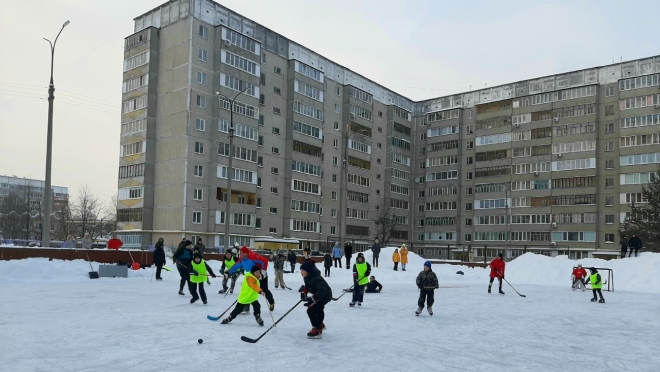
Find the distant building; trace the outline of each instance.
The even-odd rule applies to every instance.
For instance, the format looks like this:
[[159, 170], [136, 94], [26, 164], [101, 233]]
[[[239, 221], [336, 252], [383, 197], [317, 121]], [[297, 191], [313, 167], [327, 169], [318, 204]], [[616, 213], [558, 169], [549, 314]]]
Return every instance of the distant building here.
[[[388, 207], [399, 224], [389, 244], [410, 243], [427, 255], [449, 247], [468, 248], [475, 257], [492, 257], [506, 245], [508, 257], [546, 248], [576, 258], [588, 257], [596, 249], [616, 249], [617, 233], [632, 201], [641, 202], [641, 188], [655, 173], [660, 157], [657, 127], [660, 123], [660, 56], [530, 79], [448, 96], [413, 101], [211, 0], [172, 0], [135, 18], [134, 34], [125, 38], [117, 218], [119, 234], [127, 246], [149, 245], [162, 236], [168, 244], [176, 244], [182, 235], [202, 237], [208, 247], [225, 245], [224, 225], [232, 224], [230, 241], [253, 246], [258, 235], [296, 239], [315, 250], [340, 236], [353, 240], [356, 250], [365, 249], [379, 231], [373, 218]], [[227, 144], [230, 104], [214, 93], [234, 97], [246, 88], [233, 109], [236, 134], [233, 150]], [[231, 196], [226, 193], [228, 173], [233, 175]], [[233, 170], [226, 170], [229, 153], [236, 159]], [[231, 214], [225, 217], [226, 200], [231, 200]]]
[[[0, 177], [0, 234], [3, 238], [18, 239], [41, 239], [41, 213], [43, 209], [45, 181], [4, 175]], [[68, 187], [51, 186], [53, 215], [57, 215], [58, 211], [68, 211], [69, 197]], [[51, 230], [56, 231], [57, 223], [51, 223]]]

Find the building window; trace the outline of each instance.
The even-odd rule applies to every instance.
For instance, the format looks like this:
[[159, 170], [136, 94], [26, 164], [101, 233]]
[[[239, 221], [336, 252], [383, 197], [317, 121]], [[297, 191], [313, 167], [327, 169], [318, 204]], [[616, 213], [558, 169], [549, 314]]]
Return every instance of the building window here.
[[256, 206], [257, 208], [261, 208], [261, 198], [257, 198], [256, 202]]
[[605, 215], [605, 223], [608, 224], [614, 224], [615, 222], [615, 215], [611, 214], [612, 215]]
[[605, 234], [605, 243], [614, 243], [615, 241], [615, 234], [609, 233], [610, 234]]
[[338, 131], [339, 129], [339, 123], [335, 121], [333, 127], [333, 129]]
[[280, 129], [278, 128], [273, 127], [272, 129], [272, 133], [278, 135], [280, 134]]
[[614, 87], [607, 87], [605, 91], [605, 97], [609, 97], [614, 96]]
[[275, 207], [270, 207], [269, 211], [271, 212], [269, 213], [276, 214], [277, 214], [277, 208]]
[[263, 158], [262, 156], [258, 156], [257, 161], [257, 165], [261, 167], [263, 166]]
[[203, 143], [199, 142], [195, 142], [195, 153], [199, 154], [203, 154], [204, 152], [204, 147]]
[[605, 163], [605, 169], [614, 169], [614, 160], [606, 160]]
[[605, 151], [613, 151], [614, 149], [614, 142], [612, 141], [608, 141], [606, 142], [605, 143]]
[[258, 144], [259, 146], [263, 146], [263, 142], [264, 142], [263, 136], [259, 135], [258, 138]]
[[204, 39], [208, 39], [208, 28], [202, 25], [199, 25], [199, 29], [198, 33], [200, 37]]
[[207, 50], [201, 49], [199, 49], [198, 55], [198, 59], [201, 61], [206, 62], [207, 60]]
[[196, 121], [195, 126], [196, 130], [201, 131], [205, 131], [205, 121], [204, 119], [196, 118]]
[[259, 99], [259, 104], [261, 105], [265, 105], [265, 96], [264, 94], [260, 94]]
[[276, 66], [274, 66], [274, 73], [280, 75], [281, 75], [281, 68]]
[[332, 182], [336, 183], [337, 181], [337, 174], [332, 174]]
[[194, 195], [193, 199], [195, 200], [202, 201], [203, 199], [203, 190], [201, 189], [194, 189]]
[[331, 195], [331, 199], [333, 200], [337, 200], [337, 193], [336, 191], [332, 191]]
[[260, 188], [262, 187], [262, 179], [261, 177], [257, 177], [257, 187]]
[[467, 141], [466, 148], [467, 149], [473, 149], [474, 147], [474, 141], [469, 141], [468, 143]]
[[278, 189], [275, 187], [271, 187], [270, 192], [273, 194], [278, 194]]
[[338, 139], [333, 139], [333, 145], [336, 149], [337, 148], [339, 147], [339, 143]]
[[194, 176], [199, 177], [203, 177], [203, 166], [199, 165], [195, 165], [194, 168]]
[[196, 103], [198, 107], [205, 108], [206, 106], [206, 97], [198, 95], [197, 95], [196, 99]]
[[605, 187], [608, 188], [614, 187], [614, 178], [606, 178], [605, 183]]
[[255, 223], [255, 228], [257, 229], [261, 229], [261, 218], [256, 218]]
[[199, 71], [197, 76], [198, 78], [197, 80], [199, 84], [206, 85], [207, 83], [207, 77], [206, 73], [200, 72]]
[[275, 228], [269, 228], [269, 233], [271, 234], [275, 234], [277, 233], [277, 229]]
[[202, 213], [197, 211], [194, 211], [192, 217], [192, 222], [195, 224], [201, 224], [202, 222]]
[[471, 242], [472, 240], [472, 234], [465, 234], [465, 241], [467, 242]]
[[473, 222], [471, 218], [467, 218], [466, 220], [465, 218], [465, 225], [468, 226], [472, 226], [472, 222]]
[[274, 174], [279, 174], [279, 172], [278, 168], [274, 167], [271, 167], [271, 173]]
[[614, 131], [614, 123], [607, 123], [605, 129], [605, 133], [613, 133]]
[[281, 113], [280, 108], [276, 107], [273, 107], [273, 113], [277, 115], [281, 115]]
[[614, 206], [614, 197], [612, 196], [606, 196], [605, 199], [605, 206]]
[[609, 105], [605, 107], [605, 116], [614, 115], [614, 105]]
[[277, 87], [274, 87], [273, 90], [274, 90], [274, 94], [279, 95], [281, 95], [281, 89]]
[[471, 203], [466, 203], [465, 208], [466, 211], [471, 211], [473, 207], [473, 204]]
[[279, 154], [279, 149], [280, 148], [274, 147], [273, 146], [271, 150], [273, 154]]

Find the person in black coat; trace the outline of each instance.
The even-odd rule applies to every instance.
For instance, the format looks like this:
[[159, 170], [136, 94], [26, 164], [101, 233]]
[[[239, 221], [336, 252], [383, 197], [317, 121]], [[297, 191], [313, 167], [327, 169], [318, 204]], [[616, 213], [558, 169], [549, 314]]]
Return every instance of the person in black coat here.
[[366, 286], [366, 293], [380, 293], [382, 289], [383, 286], [377, 281], [376, 280], [374, 276], [371, 276], [369, 282]]
[[332, 265], [333, 261], [329, 251], [326, 251], [326, 252], [323, 259], [324, 261], [324, 277], [329, 277], [330, 275], [330, 269]]
[[186, 284], [190, 285], [190, 274], [189, 270], [193, 257], [193, 250], [192, 252], [193, 243], [188, 240], [184, 240], [182, 247], [177, 249], [172, 258], [176, 266], [181, 278], [180, 283], [180, 289], [178, 293], [180, 295], [184, 295], [183, 288]]
[[375, 239], [373, 245], [371, 249], [373, 255], [372, 266], [374, 267], [378, 267], [378, 265], [379, 255], [381, 251], [381, 247], [378, 239]]
[[347, 241], [344, 248], [344, 255], [346, 259], [346, 268], [349, 269], [350, 269], [350, 261], [352, 256], [353, 250], [353, 249], [352, 245], [350, 241]]
[[287, 258], [290, 263], [291, 267], [291, 273], [294, 273], [297, 260], [297, 257], [295, 253], [291, 250], [290, 249], [287, 255]]
[[633, 234], [629, 241], [629, 248], [630, 246], [628, 258], [629, 257], [631, 257], [633, 253], [633, 249], [636, 257], [637, 257], [639, 251], [642, 246], [642, 242], [640, 238], [635, 234]]
[[[308, 338], [321, 338], [322, 332], [325, 327], [324, 322], [324, 306], [332, 300], [332, 292], [326, 281], [320, 276], [320, 272], [310, 261], [305, 261], [301, 266], [301, 274], [304, 280], [304, 285], [300, 287], [301, 299], [307, 308], [307, 313], [313, 328], [307, 335]], [[307, 294], [313, 294], [310, 296]]]
[[162, 268], [166, 263], [166, 258], [163, 246], [164, 242], [163, 238], [159, 238], [154, 248], [153, 257], [153, 262], [156, 267], [156, 280], [162, 280], [161, 273]]

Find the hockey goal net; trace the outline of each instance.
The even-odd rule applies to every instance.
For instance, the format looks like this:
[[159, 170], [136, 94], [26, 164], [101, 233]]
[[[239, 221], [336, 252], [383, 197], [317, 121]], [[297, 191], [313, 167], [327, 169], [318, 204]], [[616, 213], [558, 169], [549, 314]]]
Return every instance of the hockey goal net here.
[[[602, 290], [612, 292], [614, 291], [613, 274], [613, 270], [609, 268], [596, 268], [601, 276], [603, 283]], [[591, 289], [591, 285], [589, 287], [584, 289]], [[589, 278], [589, 274], [587, 274], [587, 279]], [[582, 285], [579, 282], [578, 285]], [[576, 288], [581, 288], [579, 287], [573, 287]]]

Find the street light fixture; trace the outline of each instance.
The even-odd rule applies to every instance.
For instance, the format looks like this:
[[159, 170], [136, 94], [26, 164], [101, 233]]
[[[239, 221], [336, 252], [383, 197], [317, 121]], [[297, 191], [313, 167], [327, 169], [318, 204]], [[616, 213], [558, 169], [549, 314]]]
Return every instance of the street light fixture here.
[[341, 174], [342, 178], [341, 183], [339, 212], [338, 216], [340, 220], [339, 243], [344, 245], [343, 240], [346, 234], [345, 230], [346, 226], [346, 218], [344, 210], [345, 209], [344, 204], [347, 197], [347, 152], [348, 142], [351, 136], [355, 134], [368, 135], [370, 134], [363, 129], [354, 132], [350, 127], [350, 122], [346, 126], [346, 130], [342, 132], [343, 144], [342, 165]]
[[231, 183], [233, 175], [233, 148], [234, 130], [235, 132], [233, 117], [235, 101], [241, 94], [254, 87], [253, 85], [249, 85], [237, 94], [232, 99], [218, 92], [214, 93], [221, 99], [223, 97], [229, 101], [230, 105], [229, 112], [230, 110], [230, 121], [228, 129], [229, 143], [229, 156], [227, 172], [227, 191], [225, 215], [225, 232], [224, 247], [225, 251], [229, 248], [230, 240], [230, 225], [229, 221], [230, 217], [231, 187]]
[[50, 239], [50, 218], [52, 211], [51, 178], [52, 150], [53, 113], [54, 97], [54, 91], [55, 91], [53, 79], [54, 57], [56, 43], [62, 31], [71, 22], [67, 20], [63, 25], [56, 37], [54, 42], [44, 38], [44, 40], [49, 42], [51, 49], [51, 67], [50, 82], [48, 90], [48, 100], [49, 104], [48, 115], [47, 142], [46, 165], [46, 169], [44, 195], [44, 213], [45, 217], [43, 221], [42, 230], [43, 238], [42, 247], [49, 247]]

